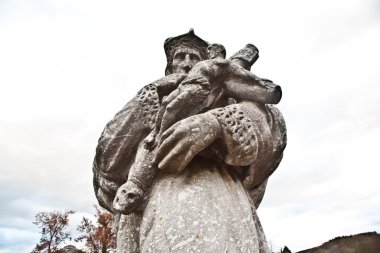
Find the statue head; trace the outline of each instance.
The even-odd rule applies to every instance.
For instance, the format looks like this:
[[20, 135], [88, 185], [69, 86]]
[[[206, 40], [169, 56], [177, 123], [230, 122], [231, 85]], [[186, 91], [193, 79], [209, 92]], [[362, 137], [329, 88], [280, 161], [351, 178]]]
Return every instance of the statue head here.
[[224, 46], [220, 44], [214, 43], [207, 47], [207, 55], [209, 59], [211, 59], [220, 58], [225, 59], [226, 55], [226, 50]]
[[165, 72], [165, 76], [174, 73], [188, 73], [193, 66], [200, 61], [207, 59], [207, 55], [206, 50], [209, 45], [210, 44], [194, 34], [194, 30], [190, 29], [188, 33], [174, 37], [169, 38], [165, 40], [164, 44], [164, 48], [167, 59], [167, 64]]
[[113, 201], [113, 209], [122, 214], [127, 215], [134, 212], [140, 211], [143, 209], [144, 199], [145, 194], [142, 188], [133, 181], [132, 180], [128, 180], [127, 182], [120, 187], [119, 188]]

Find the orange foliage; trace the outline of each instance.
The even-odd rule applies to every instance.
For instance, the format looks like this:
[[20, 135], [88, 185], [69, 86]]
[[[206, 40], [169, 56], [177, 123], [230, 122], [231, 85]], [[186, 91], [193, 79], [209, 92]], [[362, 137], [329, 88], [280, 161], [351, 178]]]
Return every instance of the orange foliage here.
[[70, 238], [70, 233], [65, 230], [68, 225], [69, 221], [68, 215], [75, 213], [71, 210], [67, 210], [62, 212], [57, 211], [47, 212], [39, 212], [35, 217], [35, 221], [32, 223], [41, 228], [41, 236], [40, 243], [36, 245], [36, 246], [32, 253], [36, 253], [46, 249], [48, 253], [56, 253], [60, 252], [58, 245], [62, 242], [69, 238]]
[[84, 217], [82, 219], [81, 224], [77, 227], [78, 231], [82, 233], [81, 236], [76, 239], [76, 241], [85, 241], [86, 246], [91, 253], [97, 253], [99, 252], [106, 253], [116, 248], [116, 236], [112, 232], [112, 214], [107, 211], [102, 211], [96, 206], [96, 213], [95, 217], [97, 218], [96, 225], [93, 224], [92, 221]]

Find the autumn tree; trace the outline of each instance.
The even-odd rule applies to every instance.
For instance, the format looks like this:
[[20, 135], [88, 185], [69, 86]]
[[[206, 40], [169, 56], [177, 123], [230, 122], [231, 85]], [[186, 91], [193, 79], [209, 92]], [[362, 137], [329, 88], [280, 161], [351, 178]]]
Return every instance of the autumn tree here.
[[66, 231], [66, 229], [69, 223], [69, 216], [75, 212], [71, 210], [67, 210], [62, 212], [58, 211], [46, 212], [40, 212], [35, 215], [35, 221], [32, 223], [36, 225], [41, 229], [41, 235], [40, 244], [39, 242], [31, 253], [37, 253], [43, 250], [47, 250], [48, 253], [56, 253], [60, 252], [58, 248], [59, 244], [63, 242], [70, 237], [70, 232]]
[[84, 241], [87, 248], [91, 253], [107, 253], [114, 250], [116, 247], [116, 236], [112, 232], [112, 214], [107, 211], [103, 211], [96, 207], [96, 222], [95, 226], [89, 218], [83, 217], [81, 223], [77, 229], [81, 234], [81, 236], [74, 240], [76, 241]]

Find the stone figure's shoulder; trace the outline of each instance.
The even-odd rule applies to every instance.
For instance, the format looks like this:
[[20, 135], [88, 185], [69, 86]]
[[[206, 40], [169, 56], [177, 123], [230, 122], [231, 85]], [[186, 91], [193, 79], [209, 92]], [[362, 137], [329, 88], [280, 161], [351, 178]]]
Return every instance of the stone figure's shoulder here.
[[[152, 128], [154, 124], [155, 118], [155, 114], [157, 113], [159, 106], [159, 97], [157, 91], [157, 87], [153, 84], [149, 84], [140, 89], [136, 95], [118, 112], [116, 114], [112, 120], [108, 122], [106, 129], [114, 129], [116, 124], [122, 126], [122, 122], [130, 121], [130, 119], [139, 120], [143, 126]], [[117, 126], [116, 129], [120, 129]]]

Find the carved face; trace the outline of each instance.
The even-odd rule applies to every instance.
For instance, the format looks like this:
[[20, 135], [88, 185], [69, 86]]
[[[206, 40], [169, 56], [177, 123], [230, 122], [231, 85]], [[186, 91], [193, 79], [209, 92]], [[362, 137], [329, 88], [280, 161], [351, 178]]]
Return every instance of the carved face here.
[[224, 59], [226, 54], [225, 48], [222, 45], [218, 44], [212, 44], [207, 48], [206, 53], [208, 58], [211, 59], [220, 58]]
[[187, 47], [179, 47], [175, 52], [173, 57], [172, 68], [172, 73], [188, 73], [194, 65], [201, 61], [201, 57], [199, 53], [199, 52], [194, 49]]
[[113, 202], [113, 208], [120, 213], [127, 215], [134, 212], [141, 211], [143, 203], [144, 193], [138, 186], [131, 181], [127, 181], [127, 183], [123, 184], [118, 190], [116, 194], [115, 198]]

